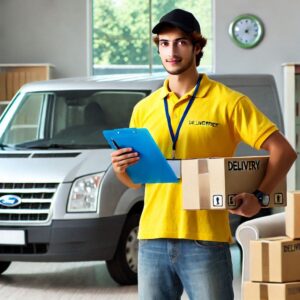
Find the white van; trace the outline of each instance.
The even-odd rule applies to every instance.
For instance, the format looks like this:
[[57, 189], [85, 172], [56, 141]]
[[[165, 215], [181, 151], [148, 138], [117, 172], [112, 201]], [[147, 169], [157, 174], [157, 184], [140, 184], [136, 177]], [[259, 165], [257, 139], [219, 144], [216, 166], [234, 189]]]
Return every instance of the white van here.
[[[161, 86], [163, 82], [162, 76], [135, 75], [64, 79], [27, 84], [20, 90], [2, 115], [0, 122], [0, 273], [4, 272], [13, 261], [35, 261], [44, 262], [105, 260], [111, 276], [120, 284], [136, 284], [137, 262], [137, 235], [139, 218], [143, 207], [143, 189], [137, 190], [128, 189], [117, 180], [111, 167], [110, 150], [102, 135], [102, 129], [127, 127], [134, 104]], [[258, 107], [264, 112], [284, 131], [280, 107], [274, 79], [269, 75], [212, 75], [211, 77], [249, 95]], [[238, 155], [247, 155], [258, 154], [253, 150], [242, 145], [237, 152]], [[236, 227], [241, 220], [237, 217], [231, 217], [232, 226]]]

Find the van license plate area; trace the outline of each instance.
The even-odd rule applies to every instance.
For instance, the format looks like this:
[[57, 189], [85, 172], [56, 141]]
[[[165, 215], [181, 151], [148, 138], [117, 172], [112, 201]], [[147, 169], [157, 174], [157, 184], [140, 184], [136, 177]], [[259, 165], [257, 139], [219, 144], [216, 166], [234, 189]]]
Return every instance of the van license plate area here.
[[5, 245], [24, 245], [26, 244], [25, 239], [25, 231], [23, 230], [0, 230], [0, 244]]

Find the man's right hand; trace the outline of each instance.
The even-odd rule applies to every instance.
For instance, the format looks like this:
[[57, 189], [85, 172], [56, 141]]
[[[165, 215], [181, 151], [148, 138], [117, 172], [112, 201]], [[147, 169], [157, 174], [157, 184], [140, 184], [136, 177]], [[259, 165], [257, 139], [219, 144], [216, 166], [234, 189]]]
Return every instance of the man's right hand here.
[[122, 174], [126, 172], [127, 167], [128, 167], [135, 164], [140, 160], [139, 155], [137, 152], [133, 152], [132, 148], [121, 148], [111, 153], [112, 162], [113, 168], [116, 174]]
[[261, 207], [261, 206], [258, 201], [258, 200], [253, 193], [240, 193], [233, 198], [234, 201], [239, 204], [237, 208], [228, 210], [230, 213], [240, 215], [246, 217], [251, 217], [255, 215], [260, 211]]

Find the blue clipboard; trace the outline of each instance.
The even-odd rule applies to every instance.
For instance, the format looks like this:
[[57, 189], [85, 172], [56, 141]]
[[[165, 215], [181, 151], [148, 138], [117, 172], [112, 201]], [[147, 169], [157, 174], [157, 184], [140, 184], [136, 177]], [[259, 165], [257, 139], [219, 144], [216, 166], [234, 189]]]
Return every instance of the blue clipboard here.
[[131, 147], [134, 151], [139, 153], [140, 159], [138, 163], [127, 168], [127, 173], [134, 183], [175, 183], [179, 180], [163, 155], [149, 132], [146, 128], [120, 128], [122, 129], [104, 130], [103, 134], [111, 148], [115, 149], [120, 148], [124, 148]]

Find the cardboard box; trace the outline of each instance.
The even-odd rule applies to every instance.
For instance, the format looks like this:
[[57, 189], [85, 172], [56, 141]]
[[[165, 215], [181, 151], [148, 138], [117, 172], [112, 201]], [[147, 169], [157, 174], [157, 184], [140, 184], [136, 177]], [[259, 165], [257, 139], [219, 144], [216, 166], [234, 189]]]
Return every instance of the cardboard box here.
[[285, 215], [286, 235], [291, 238], [294, 239], [300, 238], [300, 191], [297, 191], [293, 192], [289, 192], [287, 195], [287, 205]]
[[[242, 192], [247, 192], [252, 193], [258, 188], [265, 174], [269, 156], [248, 156], [246, 157], [216, 158], [184, 160], [181, 163], [183, 199], [183, 208], [192, 210], [197, 209], [228, 209], [237, 207], [237, 203], [232, 200], [234, 196]], [[286, 206], [286, 178], [274, 189], [270, 196], [270, 203], [268, 207]]]
[[300, 300], [300, 282], [282, 283], [266, 283], [250, 282], [248, 281], [243, 284], [243, 300]]
[[287, 237], [271, 237], [273, 238], [268, 238], [250, 241], [250, 281], [271, 282], [285, 282], [300, 281], [300, 240], [294, 240]]

